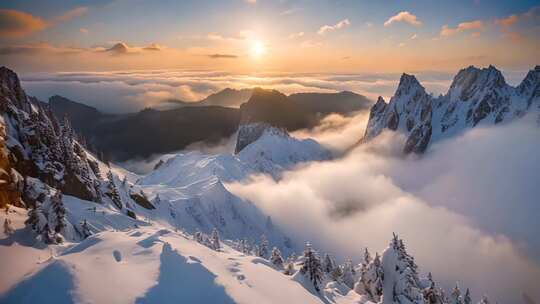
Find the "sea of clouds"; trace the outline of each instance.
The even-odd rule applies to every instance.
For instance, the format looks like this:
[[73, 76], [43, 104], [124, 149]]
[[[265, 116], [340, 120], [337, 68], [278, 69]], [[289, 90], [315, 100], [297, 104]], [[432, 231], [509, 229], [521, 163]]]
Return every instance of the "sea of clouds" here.
[[264, 175], [252, 177], [248, 182], [228, 184], [228, 190], [255, 203], [298, 240], [309, 240], [325, 251], [332, 252], [342, 258], [351, 257], [357, 261], [365, 247], [380, 253], [388, 244], [393, 232], [398, 233], [419, 265], [421, 273], [431, 272], [448, 292], [458, 281], [462, 288], [470, 288], [475, 299], [486, 293], [501, 303], [522, 303], [522, 292], [539, 299], [540, 265], [540, 223], [537, 217], [540, 212], [539, 198], [540, 162], [540, 130], [532, 118], [497, 127], [478, 127], [452, 139], [432, 145], [424, 156], [404, 156], [401, 152], [405, 138], [399, 134], [388, 131], [369, 143], [356, 145], [363, 132], [366, 120], [365, 113], [352, 117], [330, 116], [319, 128], [297, 132], [297, 136], [315, 138], [334, 151], [335, 155], [346, 154], [332, 161], [309, 164], [288, 172], [278, 181]]
[[[189, 102], [200, 100], [211, 94], [228, 87], [237, 89], [259, 87], [276, 89], [287, 94], [302, 92], [333, 92], [347, 90], [362, 94], [374, 100], [380, 95], [386, 98], [392, 96], [401, 74], [318, 74], [284, 73], [232, 74], [223, 72], [203, 71], [174, 71], [158, 70], [154, 71], [83, 72], [27, 73], [21, 75], [23, 86], [29, 95], [35, 96], [44, 101], [55, 94], [95, 107], [104, 112], [113, 113], [135, 112], [147, 107], [157, 107], [168, 99], [177, 99]], [[453, 75], [449, 73], [429, 72], [417, 73], [419, 79], [429, 92], [439, 94], [447, 91]]]

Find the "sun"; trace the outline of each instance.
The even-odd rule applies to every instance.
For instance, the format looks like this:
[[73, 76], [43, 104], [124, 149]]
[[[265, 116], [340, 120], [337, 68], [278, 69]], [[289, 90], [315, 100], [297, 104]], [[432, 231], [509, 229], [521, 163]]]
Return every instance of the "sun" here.
[[261, 58], [266, 52], [266, 47], [264, 43], [262, 41], [258, 40], [254, 40], [251, 44], [251, 48], [250, 53], [251, 51], [251, 56], [255, 58]]

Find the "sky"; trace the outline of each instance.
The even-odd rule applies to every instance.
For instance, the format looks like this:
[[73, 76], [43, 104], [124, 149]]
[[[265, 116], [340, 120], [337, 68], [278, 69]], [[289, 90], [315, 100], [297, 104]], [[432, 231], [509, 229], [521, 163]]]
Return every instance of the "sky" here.
[[540, 7], [537, 1], [475, 0], [446, 1], [286, 0], [156, 1], [131, 0], [67, 1], [7, 1], [0, 2], [0, 63], [21, 72], [144, 70], [167, 69], [226, 71], [232, 73], [288, 72], [301, 73], [313, 72], [324, 73], [393, 73], [421, 71], [453, 71], [472, 64], [482, 66], [493, 64], [502, 69], [514, 71], [526, 71], [538, 63], [538, 50], [540, 46]]

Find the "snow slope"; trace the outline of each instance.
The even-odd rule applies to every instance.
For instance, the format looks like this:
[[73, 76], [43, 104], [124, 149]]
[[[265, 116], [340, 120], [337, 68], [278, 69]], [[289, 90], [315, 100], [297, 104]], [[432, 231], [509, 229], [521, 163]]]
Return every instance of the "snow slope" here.
[[[0, 303], [178, 303], [179, 299], [185, 303], [329, 303], [328, 299], [315, 296], [294, 280], [273, 267], [268, 260], [242, 254], [224, 244], [219, 252], [191, 240], [191, 236], [155, 225], [136, 228], [128, 228], [134, 223], [124, 222], [120, 230], [109, 229], [93, 235], [82, 242], [51, 246], [50, 249], [35, 249], [26, 245], [0, 246], [2, 257], [17, 257], [17, 263], [9, 263], [3, 258], [0, 263], [3, 272], [10, 276], [2, 276]], [[19, 241], [24, 229], [21, 223], [24, 217], [23, 209], [15, 209], [8, 216], [13, 219], [18, 234], [7, 239]], [[332, 303], [353, 303], [353, 297], [329, 291], [332, 296]], [[92, 222], [105, 222], [97, 217]], [[1, 214], [0, 219], [4, 220], [6, 214]], [[27, 268], [20, 268], [21, 263]]]

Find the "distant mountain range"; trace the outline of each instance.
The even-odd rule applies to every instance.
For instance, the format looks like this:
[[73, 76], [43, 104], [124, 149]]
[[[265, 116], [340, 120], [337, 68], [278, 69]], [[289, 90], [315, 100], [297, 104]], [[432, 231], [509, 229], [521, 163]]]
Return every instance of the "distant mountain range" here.
[[171, 99], [167, 100], [167, 102], [181, 106], [219, 106], [235, 108], [239, 108], [241, 104], [247, 102], [251, 96], [253, 89], [241, 89], [239, 90], [230, 88], [226, 88], [218, 92], [211, 94], [205, 98], [199, 101], [193, 102], [186, 102], [181, 100], [175, 99]]
[[431, 143], [454, 136], [478, 125], [490, 125], [504, 123], [524, 116], [529, 113], [536, 116], [537, 121], [540, 125], [540, 65], [530, 70], [523, 81], [516, 88], [507, 84], [501, 72], [493, 66], [481, 69], [471, 66], [460, 71], [455, 77], [447, 93], [438, 97], [434, 97], [428, 94], [423, 87], [413, 75], [403, 74], [395, 94], [387, 104], [381, 96], [371, 109], [370, 116], [364, 137], [364, 142], [377, 136], [384, 130], [401, 132], [407, 136], [407, 140], [403, 149], [405, 153], [423, 153]]
[[[257, 88], [243, 90], [225, 89], [197, 103], [182, 103], [183, 106], [175, 109], [161, 111], [148, 109], [132, 114], [109, 114], [103, 113], [94, 108], [57, 95], [49, 99], [50, 110], [58, 117], [67, 116], [72, 122], [73, 129], [84, 136], [90, 149], [103, 152], [107, 158], [121, 161], [137, 157], [147, 157], [154, 154], [166, 153], [183, 149], [192, 143], [202, 141], [209, 143], [216, 142], [235, 133], [241, 123], [263, 122], [292, 131], [315, 126], [324, 115], [331, 113], [347, 114], [362, 110], [367, 111], [372, 102], [365, 97], [351, 92], [329, 93], [304, 93], [287, 96], [277, 91]], [[245, 101], [239, 108], [233, 108], [234, 100]]]

